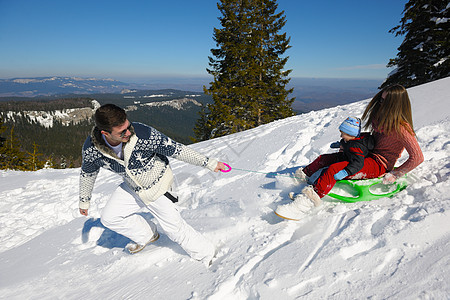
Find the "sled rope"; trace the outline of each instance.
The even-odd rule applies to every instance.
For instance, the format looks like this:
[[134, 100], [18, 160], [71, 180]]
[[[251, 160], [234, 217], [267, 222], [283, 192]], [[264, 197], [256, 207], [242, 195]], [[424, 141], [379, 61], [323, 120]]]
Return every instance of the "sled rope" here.
[[[399, 192], [406, 188], [408, 184], [405, 180], [397, 181], [394, 183], [396, 186], [395, 190], [382, 194], [375, 194], [370, 191], [370, 187], [371, 187], [377, 184], [381, 184], [383, 180], [382, 178], [375, 178], [367, 180], [371, 182], [369, 185], [359, 185], [360, 180], [354, 179], [341, 180], [336, 182], [350, 186], [357, 192], [357, 197], [339, 195], [332, 192], [328, 193], [327, 195], [333, 198], [346, 202], [350, 202], [369, 201], [381, 198], [388, 197], [392, 197]], [[292, 175], [278, 174], [278, 172], [264, 172], [252, 170], [237, 168], [232, 168], [229, 164], [223, 163], [228, 169], [220, 171], [225, 173], [230, 172], [232, 169], [250, 173], [265, 174], [265, 175], [287, 177], [296, 179], [296, 177]], [[407, 177], [405, 174], [403, 178]]]
[[292, 175], [279, 174], [276, 172], [264, 172], [252, 170], [236, 168], [232, 168], [227, 164], [223, 164], [229, 168], [229, 169], [223, 172], [228, 172], [232, 170], [230, 169], [251, 173], [263, 174], [267, 175], [285, 177], [293, 178], [295, 179], [296, 177]]

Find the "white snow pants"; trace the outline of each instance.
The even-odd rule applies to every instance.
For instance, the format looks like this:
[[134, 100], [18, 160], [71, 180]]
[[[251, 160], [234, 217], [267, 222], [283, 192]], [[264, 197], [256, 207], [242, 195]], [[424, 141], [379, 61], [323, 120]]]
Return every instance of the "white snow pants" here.
[[171, 240], [178, 243], [192, 258], [199, 260], [211, 258], [214, 256], [215, 249], [211, 242], [185, 222], [181, 216], [178, 207], [164, 195], [147, 205], [145, 205], [136, 193], [123, 182], [114, 192], [101, 213], [101, 221], [104, 226], [126, 237], [139, 244], [146, 244], [153, 235], [156, 230], [156, 225], [152, 222], [145, 219], [138, 212], [144, 207], [148, 208], [161, 227]]

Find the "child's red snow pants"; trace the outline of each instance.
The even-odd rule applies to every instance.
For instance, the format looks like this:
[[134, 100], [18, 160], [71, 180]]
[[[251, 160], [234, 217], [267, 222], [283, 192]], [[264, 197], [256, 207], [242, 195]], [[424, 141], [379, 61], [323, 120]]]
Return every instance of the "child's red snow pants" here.
[[[318, 179], [314, 187], [314, 189], [321, 198], [328, 194], [335, 184], [336, 182], [334, 175], [343, 169], [348, 165], [349, 161], [342, 161], [342, 155], [338, 153], [325, 154], [321, 155], [310, 164], [303, 169], [303, 172], [309, 177], [321, 168], [328, 167], [328, 168]], [[377, 178], [386, 172], [385, 167], [377, 162], [373, 157], [366, 157], [364, 161], [364, 166], [359, 172], [353, 175], [346, 177], [346, 179], [362, 179]]]

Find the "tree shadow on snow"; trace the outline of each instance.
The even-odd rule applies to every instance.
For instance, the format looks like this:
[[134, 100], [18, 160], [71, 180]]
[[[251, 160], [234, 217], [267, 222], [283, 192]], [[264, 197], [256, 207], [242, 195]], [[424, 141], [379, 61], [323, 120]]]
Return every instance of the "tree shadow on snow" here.
[[296, 167], [287, 168], [285, 169], [280, 171], [274, 172], [270, 172], [266, 173], [266, 178], [276, 178], [277, 176], [286, 177], [293, 177], [295, 173], [295, 171], [300, 167], [298, 166]]
[[262, 185], [262, 188], [270, 190], [275, 190], [280, 189], [278, 185], [277, 186], [277, 181], [279, 181], [285, 179], [288, 181], [290, 180], [295, 181], [294, 177], [295, 171], [299, 168], [297, 167], [292, 167], [280, 171], [274, 172], [264, 173], [266, 174], [266, 178], [276, 179], [277, 180]]
[[302, 184], [299, 184], [294, 177], [295, 171], [300, 167], [290, 167], [292, 168], [287, 168], [283, 170], [276, 172], [267, 173], [266, 178], [272, 178], [276, 180], [265, 184], [261, 186], [263, 189], [272, 190], [281, 190], [280, 195], [283, 198], [287, 198], [289, 193], [289, 192], [293, 192], [297, 193], [306, 185]]

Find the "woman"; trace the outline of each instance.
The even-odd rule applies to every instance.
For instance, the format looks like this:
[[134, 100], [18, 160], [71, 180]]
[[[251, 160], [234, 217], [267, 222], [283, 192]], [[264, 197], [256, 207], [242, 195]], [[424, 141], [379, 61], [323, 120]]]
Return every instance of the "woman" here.
[[[412, 170], [423, 162], [424, 158], [413, 129], [413, 124], [410, 99], [406, 90], [402, 85], [394, 85], [379, 92], [368, 105], [364, 111], [362, 119], [366, 121], [365, 129], [371, 125], [375, 143], [375, 147], [373, 151], [372, 157], [384, 171], [377, 175], [368, 178], [379, 177], [385, 173], [383, 183], [387, 184], [395, 182], [397, 178], [401, 177]], [[410, 157], [400, 166], [394, 170], [394, 166], [405, 148]]]
[[[364, 159], [364, 165], [362, 169], [354, 175], [345, 177], [349, 179], [363, 179], [376, 178], [384, 175], [383, 180], [383, 184], [391, 184], [423, 162], [424, 158], [413, 129], [413, 124], [410, 99], [406, 90], [402, 85], [394, 85], [383, 90], [376, 94], [366, 108], [363, 114], [362, 119], [366, 121], [365, 129], [371, 127], [375, 145], [370, 155]], [[276, 209], [276, 214], [283, 218], [295, 220], [299, 220], [304, 213], [313, 207], [321, 204], [321, 198], [325, 195], [314, 186], [308, 186], [303, 189], [302, 194], [296, 196], [293, 202], [289, 204], [280, 206]], [[318, 164], [314, 162], [304, 168], [297, 170], [296, 177], [304, 180], [315, 172]], [[404, 149], [408, 152], [409, 158], [398, 168], [394, 169], [395, 164], [402, 153]]]

